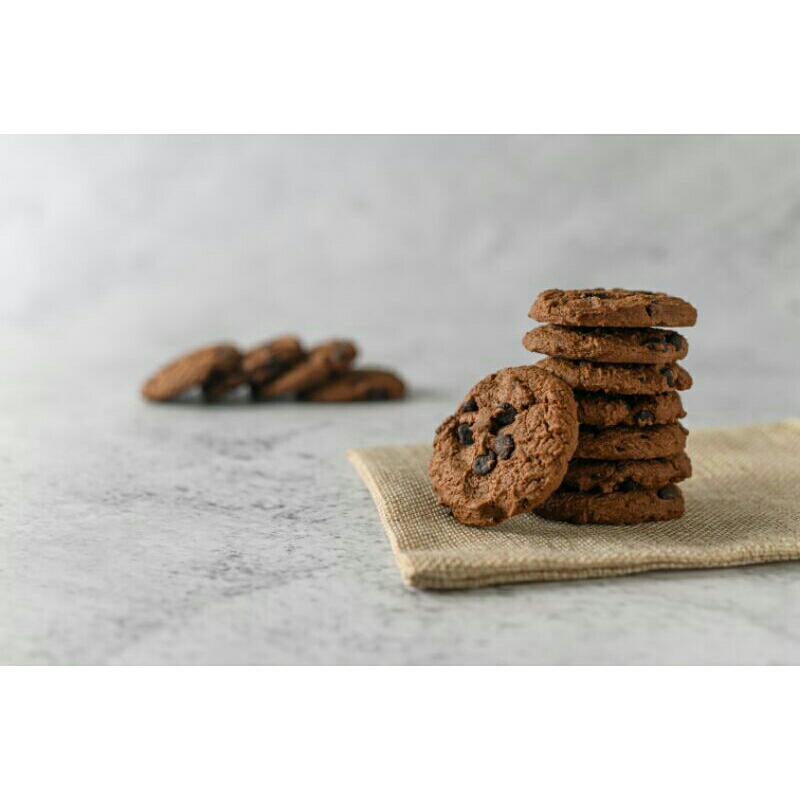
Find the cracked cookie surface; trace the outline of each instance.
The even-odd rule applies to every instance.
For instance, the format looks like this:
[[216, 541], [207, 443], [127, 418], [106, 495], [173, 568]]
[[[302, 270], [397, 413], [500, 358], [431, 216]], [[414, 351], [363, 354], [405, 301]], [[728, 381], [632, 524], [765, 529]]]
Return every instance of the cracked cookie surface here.
[[532, 508], [543, 501], [561, 483], [577, 442], [578, 430], [576, 405], [570, 388], [557, 378], [533, 366], [506, 368], [488, 376], [476, 384], [466, 396], [455, 414], [447, 418], [437, 429], [429, 471], [434, 491], [440, 503], [450, 509], [457, 520], [467, 524], [481, 526], [492, 525]]

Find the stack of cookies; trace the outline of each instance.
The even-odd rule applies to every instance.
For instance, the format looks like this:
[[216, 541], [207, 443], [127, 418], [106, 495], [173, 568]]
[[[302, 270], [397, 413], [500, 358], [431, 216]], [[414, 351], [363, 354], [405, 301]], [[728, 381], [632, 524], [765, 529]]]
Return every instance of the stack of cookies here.
[[242, 386], [249, 386], [252, 399], [269, 400], [286, 397], [315, 402], [338, 402], [399, 399], [405, 395], [405, 383], [395, 374], [384, 369], [369, 368], [353, 369], [358, 352], [356, 345], [349, 340], [329, 340], [306, 350], [296, 336], [286, 335], [263, 343], [245, 352], [228, 343], [213, 345], [185, 354], [158, 370], [142, 387], [142, 395], [150, 401], [170, 401], [199, 387], [206, 401], [217, 401]]
[[688, 343], [678, 332], [654, 326], [694, 326], [697, 310], [684, 300], [659, 293], [617, 289], [571, 290], [549, 290], [539, 294], [528, 316], [545, 324], [528, 332], [522, 342], [527, 349], [548, 356], [536, 365], [572, 387], [577, 405], [579, 427], [578, 444], [560, 487], [535, 509], [544, 518], [579, 523], [627, 524], [681, 517], [684, 511], [683, 496], [676, 484], [691, 475], [691, 463], [685, 451], [687, 430], [677, 421], [685, 416], [679, 393], [691, 387], [692, 377], [677, 363], [687, 355]]

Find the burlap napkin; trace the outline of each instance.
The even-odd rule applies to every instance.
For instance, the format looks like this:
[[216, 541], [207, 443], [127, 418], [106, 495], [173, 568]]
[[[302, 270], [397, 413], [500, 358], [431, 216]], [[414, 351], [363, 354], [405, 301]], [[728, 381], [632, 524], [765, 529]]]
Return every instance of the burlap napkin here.
[[348, 451], [349, 458], [371, 492], [403, 578], [411, 586], [436, 589], [462, 588], [513, 582], [612, 576], [654, 570], [717, 567], [800, 559], [800, 419], [770, 425], [692, 432], [687, 443], [695, 475], [681, 485], [686, 499], [686, 515], [678, 520], [630, 526], [579, 526], [543, 520], [531, 514], [520, 515], [492, 528], [472, 528], [456, 522], [437, 505], [427, 474], [430, 445], [413, 445]]

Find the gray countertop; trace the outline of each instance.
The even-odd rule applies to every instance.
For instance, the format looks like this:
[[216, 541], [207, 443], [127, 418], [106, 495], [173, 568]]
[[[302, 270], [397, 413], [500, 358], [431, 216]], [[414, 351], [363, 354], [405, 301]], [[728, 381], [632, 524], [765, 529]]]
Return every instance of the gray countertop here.
[[[413, 591], [402, 584], [371, 499], [345, 458], [347, 448], [425, 440], [473, 382], [496, 368], [535, 359], [521, 347], [529, 305], [539, 290], [555, 286], [623, 285], [675, 292], [699, 307], [699, 324], [686, 332], [695, 387], [684, 395], [688, 428], [777, 420], [800, 413], [797, 354], [800, 346], [800, 140], [791, 138], [330, 137], [138, 138], [0, 138], [0, 262], [3, 266], [6, 379], [1, 385], [0, 662], [49, 664], [228, 663], [800, 663], [800, 563], [438, 593]], [[138, 399], [138, 385], [154, 367], [185, 349], [225, 337], [248, 345], [283, 331], [297, 331], [309, 342], [339, 334], [359, 341], [365, 363], [392, 365], [408, 379], [413, 391], [405, 402], [331, 407], [295, 404], [149, 405]]]

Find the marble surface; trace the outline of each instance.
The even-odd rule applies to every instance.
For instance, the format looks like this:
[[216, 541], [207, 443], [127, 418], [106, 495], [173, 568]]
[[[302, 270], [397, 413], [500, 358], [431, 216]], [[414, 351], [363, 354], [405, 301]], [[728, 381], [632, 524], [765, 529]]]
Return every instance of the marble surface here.
[[[369, 495], [345, 459], [346, 448], [428, 440], [437, 424], [475, 380], [498, 367], [532, 360], [520, 344], [533, 296], [551, 286], [623, 285], [672, 291], [690, 299], [701, 312], [685, 363], [696, 383], [685, 396], [688, 428], [769, 421], [800, 414], [800, 138], [375, 137], [87, 138], [0, 138], [0, 255], [6, 380], [0, 384], [0, 662], [30, 664], [408, 664], [491, 663], [575, 664], [800, 663], [800, 563], [443, 593], [417, 592], [402, 585]], [[345, 334], [360, 342], [364, 363], [394, 365], [414, 389], [404, 403], [327, 408], [293, 403], [148, 406], [137, 397], [138, 385], [155, 365], [188, 347], [227, 337], [247, 345], [283, 331], [299, 331], [308, 341]]]

